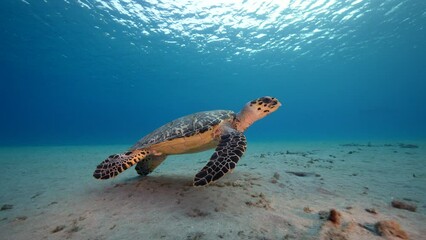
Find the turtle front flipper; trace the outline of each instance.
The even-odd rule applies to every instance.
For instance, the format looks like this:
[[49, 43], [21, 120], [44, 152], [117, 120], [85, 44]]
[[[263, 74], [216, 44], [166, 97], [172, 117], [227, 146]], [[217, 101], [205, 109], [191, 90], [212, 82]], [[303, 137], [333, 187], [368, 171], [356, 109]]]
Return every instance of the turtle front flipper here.
[[120, 173], [129, 168], [138, 162], [144, 159], [149, 155], [150, 155], [150, 151], [143, 149], [138, 149], [121, 154], [115, 154], [110, 156], [97, 166], [96, 170], [94, 171], [93, 176], [97, 179], [107, 179], [112, 178], [116, 176]]
[[144, 176], [148, 175], [149, 174], [154, 171], [154, 169], [158, 167], [167, 157], [167, 155], [161, 155], [157, 156], [152, 155], [148, 156], [144, 159], [143, 160], [138, 162], [135, 168], [135, 169], [139, 175]]
[[194, 179], [194, 186], [203, 186], [215, 181], [224, 176], [227, 172], [231, 171], [235, 168], [237, 163], [244, 153], [246, 149], [246, 139], [243, 133], [238, 131], [234, 129], [227, 129], [226, 133], [221, 136], [219, 143], [214, 153], [205, 167], [198, 173], [196, 175]]

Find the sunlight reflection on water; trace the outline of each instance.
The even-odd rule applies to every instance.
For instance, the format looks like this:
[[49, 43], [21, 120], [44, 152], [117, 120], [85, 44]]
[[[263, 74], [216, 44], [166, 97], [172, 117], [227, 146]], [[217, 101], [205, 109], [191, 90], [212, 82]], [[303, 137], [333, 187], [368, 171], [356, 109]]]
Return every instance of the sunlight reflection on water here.
[[[106, 37], [114, 40], [117, 34], [126, 34], [132, 38], [131, 45], [139, 46], [141, 50], [149, 52], [151, 47], [149, 41], [177, 47], [177, 49], [190, 48], [202, 53], [222, 52], [226, 54], [228, 62], [240, 57], [254, 56], [259, 53], [264, 52], [280, 55], [282, 59], [289, 58], [288, 53], [291, 57], [312, 56], [319, 58], [327, 58], [339, 54], [348, 58], [356, 58], [358, 52], [370, 43], [392, 46], [391, 40], [399, 37], [400, 31], [394, 30], [399, 24], [405, 24], [405, 28], [423, 29], [422, 21], [425, 17], [421, 9], [424, 4], [414, 1], [405, 0], [401, 1], [393, 0], [382, 1], [362, 0], [319, 0], [315, 1], [289, 0], [222, 0], [210, 1], [188, 0], [75, 0], [83, 8], [89, 10], [94, 17], [99, 19], [99, 24], [94, 28], [101, 28], [101, 22], [107, 22], [121, 25], [126, 30], [117, 32], [109, 28], [101, 29]], [[63, 0], [68, 3], [72, 0]]]

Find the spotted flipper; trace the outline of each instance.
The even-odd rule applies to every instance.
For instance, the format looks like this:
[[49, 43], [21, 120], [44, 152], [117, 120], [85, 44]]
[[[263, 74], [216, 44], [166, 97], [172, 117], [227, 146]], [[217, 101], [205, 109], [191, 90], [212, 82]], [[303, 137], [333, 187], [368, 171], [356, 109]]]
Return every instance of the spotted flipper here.
[[110, 156], [105, 160], [97, 166], [96, 170], [94, 171], [93, 176], [98, 179], [107, 179], [112, 178], [116, 176], [120, 173], [129, 168], [138, 162], [147, 157], [150, 153], [149, 151], [142, 149], [138, 149], [121, 154], [115, 154]]
[[145, 176], [151, 173], [156, 168], [166, 159], [167, 155], [163, 155], [157, 156], [149, 155], [151, 156], [148, 156], [144, 159], [143, 160], [138, 162], [135, 168], [135, 169], [139, 175], [144, 176]]
[[220, 137], [220, 141], [214, 153], [205, 167], [198, 173], [196, 175], [194, 179], [194, 186], [201, 186], [206, 185], [217, 180], [223, 176], [228, 172], [233, 170], [236, 166], [237, 163], [244, 153], [246, 149], [246, 139], [243, 133], [233, 129]]

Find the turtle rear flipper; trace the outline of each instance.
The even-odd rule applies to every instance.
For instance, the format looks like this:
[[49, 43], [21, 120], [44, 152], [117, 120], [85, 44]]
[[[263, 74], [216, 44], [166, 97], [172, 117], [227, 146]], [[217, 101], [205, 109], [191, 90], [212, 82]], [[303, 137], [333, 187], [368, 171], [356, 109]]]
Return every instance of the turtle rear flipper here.
[[98, 179], [107, 179], [112, 178], [116, 176], [120, 173], [129, 168], [138, 162], [146, 158], [151, 153], [147, 150], [143, 149], [138, 149], [121, 154], [114, 154], [110, 156], [97, 166], [96, 170], [94, 171], [93, 176]]
[[135, 169], [139, 175], [144, 176], [148, 175], [149, 174], [154, 171], [154, 169], [158, 167], [167, 157], [167, 155], [161, 155], [157, 156], [152, 155], [148, 156], [144, 159], [143, 160], [138, 162], [135, 168]]
[[215, 181], [224, 176], [227, 172], [231, 171], [235, 168], [237, 163], [244, 153], [246, 149], [246, 139], [243, 133], [238, 131], [234, 129], [228, 129], [227, 133], [222, 135], [219, 143], [214, 153], [205, 167], [198, 173], [196, 175], [194, 179], [194, 186], [203, 186]]

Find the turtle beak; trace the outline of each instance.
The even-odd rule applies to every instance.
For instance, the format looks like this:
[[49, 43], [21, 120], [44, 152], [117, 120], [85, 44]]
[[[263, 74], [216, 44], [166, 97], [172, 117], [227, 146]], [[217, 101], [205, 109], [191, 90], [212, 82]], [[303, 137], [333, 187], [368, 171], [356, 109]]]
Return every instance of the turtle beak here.
[[280, 103], [277, 99], [277, 106], [276, 104], [277, 108], [282, 106], [281, 101]]
[[270, 105], [272, 109], [275, 108], [274, 111], [278, 109], [280, 107], [281, 107], [282, 104], [281, 103], [278, 99], [274, 98], [273, 98], [271, 103]]

